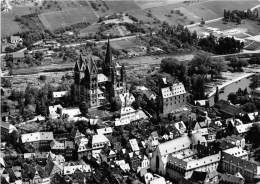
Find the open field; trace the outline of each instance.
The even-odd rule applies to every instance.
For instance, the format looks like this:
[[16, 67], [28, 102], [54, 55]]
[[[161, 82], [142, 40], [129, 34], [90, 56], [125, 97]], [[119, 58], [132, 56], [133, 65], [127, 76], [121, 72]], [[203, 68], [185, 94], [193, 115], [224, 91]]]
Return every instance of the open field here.
[[215, 22], [213, 23], [207, 24], [207, 26], [220, 28], [220, 30], [225, 30], [237, 28], [244, 29], [246, 29], [246, 33], [253, 36], [258, 35], [260, 32], [260, 25], [258, 25], [257, 21], [245, 20], [242, 21], [242, 24], [237, 25], [236, 23], [234, 23], [230, 22], [226, 24], [223, 24], [222, 21]]
[[21, 16], [26, 15], [32, 13], [32, 11], [28, 8], [30, 7], [13, 7], [13, 9], [8, 12], [4, 13], [1, 13], [1, 35], [4, 36], [8, 36], [18, 32], [26, 31], [26, 29], [23, 29], [19, 23], [15, 21], [15, 17], [17, 16]]
[[92, 34], [93, 35], [99, 30], [100, 24], [93, 24], [89, 26], [80, 30], [79, 32], [79, 36], [82, 37], [84, 37]]
[[42, 72], [50, 72], [61, 71], [65, 71], [72, 70], [74, 66], [75, 63], [63, 63], [59, 64], [52, 64], [48, 65], [36, 66], [28, 68], [25, 68], [13, 69], [12, 74], [15, 75], [21, 75], [36, 74]]
[[84, 22], [92, 23], [96, 21], [97, 21], [97, 17], [89, 7], [82, 7], [80, 8], [73, 8], [67, 9], [63, 11], [57, 11], [45, 13], [40, 14], [39, 17], [45, 27], [50, 30], [53, 31], [56, 29], [63, 27], [69, 26], [77, 23]]

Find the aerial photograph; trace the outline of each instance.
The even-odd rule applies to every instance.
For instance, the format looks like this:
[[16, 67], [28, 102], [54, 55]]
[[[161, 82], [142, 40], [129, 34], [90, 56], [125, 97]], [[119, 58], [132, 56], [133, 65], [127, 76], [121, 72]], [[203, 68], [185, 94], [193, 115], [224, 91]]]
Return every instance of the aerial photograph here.
[[260, 184], [260, 0], [1, 0], [1, 61], [0, 74], [1, 78], [0, 165], [0, 184]]

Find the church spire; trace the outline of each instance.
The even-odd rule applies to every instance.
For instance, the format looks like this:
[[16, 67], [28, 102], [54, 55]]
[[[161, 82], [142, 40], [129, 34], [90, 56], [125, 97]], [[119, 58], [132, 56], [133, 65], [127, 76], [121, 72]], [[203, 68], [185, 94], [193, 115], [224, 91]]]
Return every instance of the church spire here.
[[105, 63], [106, 67], [110, 67], [112, 64], [112, 53], [110, 43], [109, 37], [108, 39], [107, 46], [105, 58]]

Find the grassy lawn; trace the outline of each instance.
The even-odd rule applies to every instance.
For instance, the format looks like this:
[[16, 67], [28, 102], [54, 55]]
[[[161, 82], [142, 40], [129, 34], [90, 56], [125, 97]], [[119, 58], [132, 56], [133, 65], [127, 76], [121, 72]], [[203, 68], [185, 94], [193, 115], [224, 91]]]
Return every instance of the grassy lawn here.
[[116, 49], [123, 49], [132, 48], [137, 46], [136, 38], [130, 38], [132, 39], [119, 40], [115, 41], [111, 41], [111, 46]]

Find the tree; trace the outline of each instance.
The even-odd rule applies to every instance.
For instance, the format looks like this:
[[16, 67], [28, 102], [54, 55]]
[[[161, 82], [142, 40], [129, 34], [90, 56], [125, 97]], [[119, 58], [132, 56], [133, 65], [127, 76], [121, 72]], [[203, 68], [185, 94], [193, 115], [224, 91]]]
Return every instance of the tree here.
[[252, 143], [253, 148], [258, 148], [260, 145], [260, 125], [259, 123], [255, 123], [249, 130], [246, 135], [246, 139], [251, 143]]
[[82, 114], [85, 115], [88, 113], [88, 107], [89, 107], [87, 103], [85, 102], [87, 101], [82, 101], [84, 102], [80, 103], [79, 108]]
[[204, 99], [205, 95], [205, 93], [204, 78], [200, 75], [193, 75], [192, 78], [192, 93], [195, 99]]
[[205, 21], [202, 17], [200, 24], [201, 26], [205, 25]]
[[250, 102], [245, 103], [242, 107], [242, 109], [246, 112], [255, 112], [256, 111], [256, 107], [254, 103]]
[[228, 99], [232, 104], [236, 104], [237, 102], [237, 95], [235, 93], [231, 93], [228, 95]]
[[251, 78], [251, 82], [249, 86], [252, 90], [256, 89], [259, 85], [260, 84], [259, 80], [260, 82], [260, 74], [256, 74]]
[[189, 64], [189, 70], [188, 72], [190, 76], [194, 75], [195, 74], [201, 75], [201, 77], [206, 78], [206, 75], [210, 73], [210, 71], [212, 63], [212, 59], [208, 54], [202, 53], [200, 53], [196, 55], [195, 56], [191, 61]]
[[116, 100], [116, 98], [112, 98], [111, 103], [111, 110], [113, 111], [117, 111], [121, 109], [122, 105], [121, 100]]
[[217, 103], [219, 100], [219, 88], [217, 87], [216, 86], [216, 90], [214, 98], [214, 103]]

